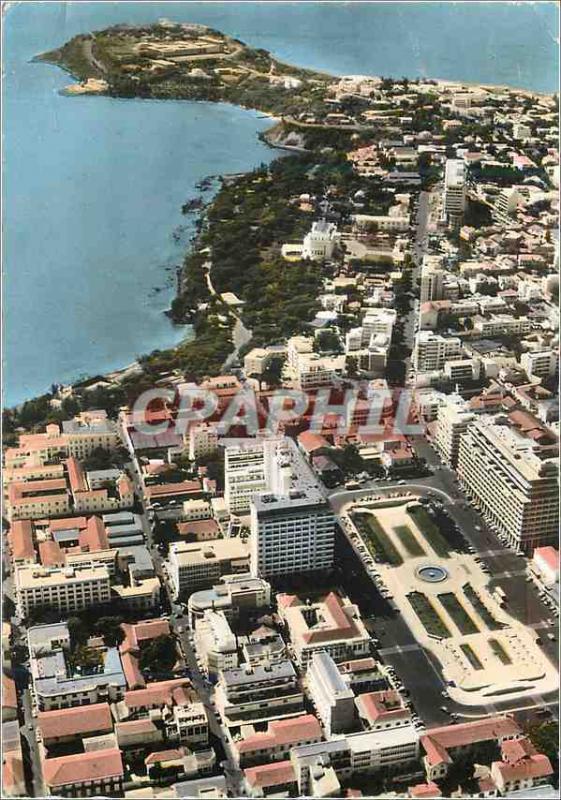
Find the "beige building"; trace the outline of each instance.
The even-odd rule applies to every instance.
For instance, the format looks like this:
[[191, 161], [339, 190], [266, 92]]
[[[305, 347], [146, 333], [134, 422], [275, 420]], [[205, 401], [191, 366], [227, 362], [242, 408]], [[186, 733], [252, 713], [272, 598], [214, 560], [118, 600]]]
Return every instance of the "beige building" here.
[[102, 564], [83, 567], [45, 568], [29, 565], [19, 567], [15, 572], [15, 584], [16, 602], [19, 613], [25, 617], [35, 608], [52, 606], [65, 613], [75, 612], [92, 606], [110, 603], [110, 585], [108, 568]]
[[238, 538], [230, 538], [191, 543], [173, 542], [170, 546], [167, 568], [174, 595], [177, 599], [181, 595], [190, 593], [196, 589], [213, 586], [223, 575], [230, 575], [248, 572], [250, 563], [249, 548]]
[[462, 347], [461, 340], [456, 337], [445, 337], [430, 331], [419, 331], [415, 337], [415, 341], [412, 360], [413, 366], [416, 372], [420, 373], [427, 372], [437, 372], [443, 369], [446, 361], [456, 359], [462, 355]]
[[444, 463], [453, 468], [457, 467], [461, 436], [465, 433], [469, 425], [475, 418], [475, 414], [469, 410], [469, 404], [459, 395], [448, 395], [443, 404], [439, 405], [434, 443]]
[[315, 653], [324, 651], [336, 662], [359, 658], [369, 654], [371, 641], [369, 634], [361, 618], [359, 609], [346, 598], [331, 592], [317, 602], [311, 603], [295, 595], [281, 594], [277, 596], [278, 612], [288, 631], [296, 660], [300, 667], [305, 669]]
[[194, 635], [194, 639], [197, 652], [201, 659], [205, 673], [209, 675], [218, 675], [221, 671], [238, 667], [238, 659], [237, 640], [223, 612], [208, 609], [204, 611], [202, 618], [197, 620]]
[[557, 543], [559, 520], [558, 493], [558, 459], [540, 459], [535, 441], [510, 425], [505, 417], [482, 417], [471, 424], [461, 439], [458, 462], [458, 474], [463, 485], [488, 520], [507, 536], [511, 545], [531, 554], [536, 547]]
[[216, 426], [209, 423], [201, 423], [190, 426], [188, 433], [184, 437], [189, 446], [189, 459], [194, 460], [214, 454], [218, 448], [218, 434]]

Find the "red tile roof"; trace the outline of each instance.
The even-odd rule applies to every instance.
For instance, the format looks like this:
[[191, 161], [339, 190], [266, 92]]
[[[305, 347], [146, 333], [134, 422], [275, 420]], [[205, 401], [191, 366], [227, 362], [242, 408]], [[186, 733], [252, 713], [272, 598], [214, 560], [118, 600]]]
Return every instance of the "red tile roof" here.
[[249, 785], [254, 788], [263, 788], [282, 785], [295, 782], [296, 778], [295, 772], [291, 762], [287, 760], [269, 764], [248, 768], [244, 770], [244, 774]]
[[39, 543], [39, 553], [40, 561], [43, 566], [63, 566], [65, 563], [65, 555], [59, 544], [56, 542], [51, 540], [47, 540]]
[[550, 761], [546, 755], [540, 753], [524, 758], [514, 764], [505, 762], [494, 762], [492, 766], [501, 776], [504, 782], [509, 782], [517, 780], [524, 780], [548, 777], [552, 775], [554, 771]]
[[101, 518], [97, 516], [92, 516], [87, 521], [85, 530], [81, 531], [79, 538], [79, 543], [82, 548], [86, 548], [90, 552], [104, 550], [110, 548], [105, 526]]
[[317, 719], [311, 713], [294, 718], [279, 720], [274, 720], [269, 723], [267, 731], [256, 733], [237, 743], [236, 746], [239, 753], [246, 753], [258, 750], [267, 749], [282, 745], [296, 745], [302, 742], [322, 740], [322, 729]]
[[161, 707], [165, 705], [172, 706], [174, 703], [174, 690], [183, 686], [187, 688], [191, 688], [191, 682], [187, 679], [174, 679], [172, 680], [152, 683], [148, 684], [146, 688], [125, 692], [124, 697], [124, 702], [129, 709], [148, 707]]
[[3, 673], [2, 676], [2, 706], [6, 708], [17, 709], [17, 695], [15, 681], [10, 677]]
[[144, 762], [146, 765], [178, 760], [183, 758], [184, 753], [182, 749], [170, 749], [166, 750], [152, 752], [145, 758]]
[[81, 753], [43, 760], [43, 777], [45, 782], [51, 789], [70, 784], [78, 784], [93, 781], [104, 781], [114, 778], [122, 778], [124, 774], [121, 753], [117, 748]]
[[194, 494], [202, 491], [201, 485], [199, 481], [181, 481], [183, 482], [160, 484], [146, 487], [146, 496], [151, 499], [169, 495], [169, 496], [187, 494]]
[[544, 561], [551, 570], [555, 571], [559, 571], [559, 551], [552, 546], [543, 546], [535, 549], [533, 555], [535, 559], [537, 555]]
[[442, 794], [438, 785], [433, 782], [427, 782], [429, 783], [418, 784], [409, 788], [408, 793], [411, 798], [441, 798]]
[[501, 745], [501, 749], [502, 761], [510, 763], [515, 763], [525, 757], [537, 754], [537, 751], [532, 742], [526, 737], [515, 740], [506, 740]]
[[136, 623], [122, 623], [121, 628], [126, 636], [120, 646], [121, 653], [132, 651], [138, 651], [142, 643], [161, 636], [166, 636], [170, 634], [170, 627], [167, 619], [156, 619], [152, 620], [140, 621]]
[[86, 734], [112, 732], [113, 724], [109, 703], [101, 703], [92, 705], [49, 711], [38, 712], [37, 721], [44, 739], [71, 736], [80, 736]]
[[33, 526], [31, 520], [22, 520], [20, 521], [14, 521], [11, 525], [8, 538], [10, 543], [13, 559], [23, 559], [30, 560], [35, 559], [35, 551], [33, 541]]
[[430, 763], [439, 763], [450, 760], [446, 750], [452, 748], [488, 741], [495, 741], [508, 736], [518, 736], [521, 732], [520, 727], [513, 718], [506, 716], [498, 716], [456, 725], [452, 725], [431, 729], [429, 733], [421, 738], [421, 743], [424, 748]]
[[121, 662], [127, 685], [129, 690], [144, 688], [146, 687], [146, 683], [139, 666], [138, 659], [130, 652], [121, 652]]
[[185, 536], [191, 534], [197, 537], [204, 535], [209, 537], [207, 538], [219, 538], [220, 530], [218, 523], [213, 519], [202, 519], [193, 521], [179, 522], [177, 526], [179, 534]]
[[311, 431], [304, 431], [298, 435], [297, 439], [299, 444], [308, 454], [314, 451], [322, 448], [329, 447], [328, 441], [322, 436]]
[[25, 796], [26, 792], [25, 787], [25, 777], [22, 753], [21, 749], [11, 752], [3, 752], [2, 765], [2, 789], [5, 796]]
[[71, 457], [67, 459], [66, 463], [70, 485], [72, 492], [80, 492], [87, 491], [88, 488], [83, 470], [76, 458]]
[[409, 717], [409, 711], [403, 706], [400, 696], [396, 691], [391, 690], [389, 691], [379, 691], [361, 694], [356, 699], [356, 704], [363, 716], [370, 722], [375, 722], [381, 720], [390, 721], [397, 718], [402, 718]]
[[49, 528], [51, 532], [63, 530], [77, 529], [81, 530], [87, 527], [87, 519], [84, 515], [80, 517], [76, 517], [59, 519], [53, 519], [49, 521]]

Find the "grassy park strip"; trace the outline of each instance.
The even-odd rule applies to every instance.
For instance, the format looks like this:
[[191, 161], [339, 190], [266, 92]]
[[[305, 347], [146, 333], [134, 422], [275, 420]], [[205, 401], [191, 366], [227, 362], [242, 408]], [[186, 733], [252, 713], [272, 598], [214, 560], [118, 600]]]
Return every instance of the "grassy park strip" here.
[[471, 604], [479, 616], [490, 630], [500, 630], [504, 627], [503, 623], [497, 621], [489, 610], [485, 605], [476, 591], [468, 582], [462, 588], [465, 596]]
[[483, 666], [477, 655], [469, 644], [461, 644], [460, 648], [472, 667], [476, 670], [482, 670]]
[[440, 531], [424, 507], [420, 506], [413, 506], [407, 510], [411, 517], [426, 539], [428, 543], [434, 551], [439, 557], [446, 558], [450, 557], [450, 551], [447, 543]]
[[372, 514], [358, 513], [353, 518], [371, 555], [380, 557], [385, 562], [393, 566], [399, 566], [403, 563], [403, 559], [380, 524]]
[[467, 635], [479, 632], [479, 629], [457, 598], [453, 593], [438, 594], [438, 598], [444, 608], [450, 616], [462, 634]]
[[414, 534], [408, 526], [399, 526], [394, 528], [394, 531], [400, 542], [411, 556], [415, 557], [427, 555], [426, 554], [423, 548], [422, 548]]
[[406, 596], [413, 609], [429, 635], [441, 638], [448, 638], [452, 635], [445, 624], [430, 601], [424, 594], [417, 592], [412, 592]]
[[500, 660], [503, 665], [509, 665], [513, 662], [505, 649], [501, 643], [495, 639], [489, 639], [489, 644], [495, 656]]

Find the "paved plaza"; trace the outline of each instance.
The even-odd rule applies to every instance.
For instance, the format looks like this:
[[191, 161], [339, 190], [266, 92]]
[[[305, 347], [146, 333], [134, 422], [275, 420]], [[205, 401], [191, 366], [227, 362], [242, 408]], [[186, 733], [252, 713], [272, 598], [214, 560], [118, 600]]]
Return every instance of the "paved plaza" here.
[[384, 551], [383, 559], [392, 563], [375, 563], [380, 585], [388, 591], [416, 640], [438, 660], [451, 699], [464, 706], [479, 706], [513, 698], [519, 699], [555, 691], [558, 685], [558, 676], [554, 666], [543, 654], [537, 642], [539, 631], [529, 628], [508, 614], [488, 587], [490, 578], [482, 569], [474, 556], [449, 550], [428, 513], [415, 496], [400, 499], [360, 502], [346, 508], [347, 528], [353, 539], [374, 554]]

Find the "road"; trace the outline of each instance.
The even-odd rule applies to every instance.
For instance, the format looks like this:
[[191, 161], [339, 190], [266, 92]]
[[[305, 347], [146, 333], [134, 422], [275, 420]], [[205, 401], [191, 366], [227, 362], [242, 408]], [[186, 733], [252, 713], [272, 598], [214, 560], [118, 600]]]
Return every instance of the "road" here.
[[144, 485], [136, 457], [130, 465], [137, 496], [141, 498], [143, 506], [142, 523], [145, 539], [153, 560], [156, 573], [159, 577], [163, 587], [165, 604], [170, 610], [169, 616], [170, 622], [178, 637], [192, 683], [205, 707], [209, 723], [210, 741], [217, 754], [217, 762], [223, 761], [222, 767], [232, 796], [238, 797], [244, 794], [242, 783], [242, 773], [238, 768], [233, 757], [232, 744], [229, 734], [217, 715], [213, 697], [212, 686], [203, 675], [200, 669], [182, 605], [174, 601], [171, 588], [163, 564], [163, 559], [154, 542], [153, 525], [144, 506]]
[[[234, 350], [229, 355], [222, 366], [222, 372], [226, 372], [237, 360], [240, 349], [248, 343], [252, 337], [252, 331], [246, 328], [240, 316], [231, 309], [229, 309], [229, 313], [235, 320], [232, 332], [232, 339], [234, 346]], [[210, 293], [216, 297], [220, 297], [213, 284], [211, 276], [212, 262], [210, 258], [202, 264], [202, 268], [206, 273], [207, 285]]]
[[[408, 690], [417, 712], [428, 728], [450, 722], [449, 714], [441, 710], [442, 706], [464, 718], [476, 718], [496, 713], [522, 709], [525, 713], [547, 705], [556, 713], [557, 695], [548, 697], [536, 696], [531, 699], [510, 700], [479, 707], [465, 707], [441, 696], [445, 688], [438, 665], [433, 656], [419, 645], [410, 629], [397, 612], [382, 598], [357, 553], [345, 536], [341, 533], [337, 557], [339, 580], [353, 601], [359, 606], [373, 633], [380, 641], [378, 654], [385, 663], [392, 665]], [[435, 474], [401, 486], [385, 481], [366, 484], [362, 489], [348, 492], [334, 489], [328, 498], [337, 515], [347, 503], [375, 493], [382, 494], [398, 490], [415, 492], [425, 496], [432, 494], [442, 502], [446, 511], [461, 529], [465, 539], [476, 551], [490, 570], [491, 585], [501, 585], [508, 594], [507, 611], [522, 622], [542, 632], [543, 650], [550, 660], [558, 666], [557, 642], [549, 642], [545, 634], [552, 632], [558, 639], [558, 623], [551, 619], [551, 612], [541, 603], [534, 585], [526, 582], [525, 561], [504, 547], [462, 495], [453, 472], [440, 464], [438, 456], [427, 443], [420, 453], [435, 470]]]

